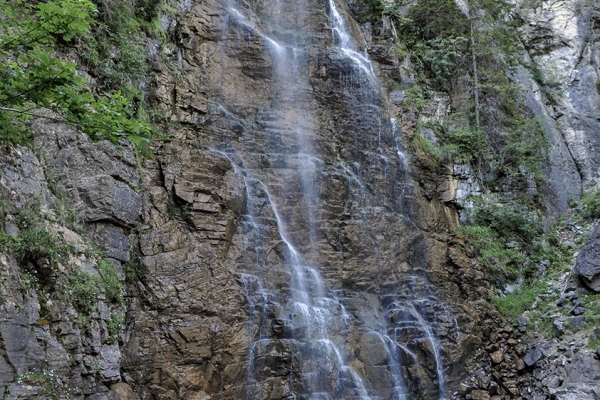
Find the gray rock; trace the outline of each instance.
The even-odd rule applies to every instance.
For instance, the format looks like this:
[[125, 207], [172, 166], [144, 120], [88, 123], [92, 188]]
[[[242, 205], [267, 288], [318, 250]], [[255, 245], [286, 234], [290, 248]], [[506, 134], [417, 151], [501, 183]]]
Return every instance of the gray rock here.
[[404, 91], [394, 91], [390, 93], [389, 97], [390, 101], [396, 105], [399, 105], [403, 103], [405, 99], [406, 95], [405, 95]]
[[575, 308], [571, 310], [571, 314], [575, 316], [579, 316], [583, 314], [587, 311], [587, 309], [583, 307], [575, 307]]
[[578, 299], [578, 293], [574, 290], [566, 292], [565, 297], [565, 298], [569, 300], [573, 300]]
[[541, 349], [534, 349], [529, 351], [528, 351], [523, 358], [523, 360], [527, 366], [531, 367], [532, 366], [543, 357], [543, 353], [542, 353]]
[[112, 345], [108, 345], [102, 346], [99, 356], [99, 371], [104, 383], [113, 383], [120, 380], [120, 365], [121, 353], [118, 344], [114, 344]]
[[47, 185], [43, 168], [31, 149], [24, 147], [10, 147], [8, 153], [0, 153], [0, 194], [3, 194], [18, 211], [31, 200], [37, 198], [42, 199], [42, 206], [50, 205], [52, 196]]
[[527, 326], [529, 324], [530, 320], [530, 318], [524, 315], [522, 315], [518, 317], [518, 323], [523, 326]]
[[566, 298], [562, 297], [557, 301], [556, 305], [559, 307], [562, 307], [568, 303], [568, 300]]
[[577, 258], [576, 264], [573, 271], [589, 288], [597, 292], [600, 292], [600, 223], [592, 233], [587, 243], [580, 252]]
[[597, 400], [600, 396], [600, 363], [593, 359], [593, 354], [586, 351], [580, 351], [573, 356], [570, 363], [565, 366], [566, 376], [562, 385], [558, 388], [550, 390], [550, 393], [560, 400]]
[[0, 355], [0, 391], [1, 389], [3, 394], [5, 389], [13, 380], [14, 378], [14, 371], [10, 364], [5, 360], [4, 356]]
[[79, 194], [86, 206], [84, 210], [86, 220], [91, 222], [98, 221], [110, 221], [116, 224], [130, 227], [134, 225], [138, 220], [141, 207], [141, 199], [138, 193], [122, 182], [117, 181], [109, 175], [97, 175], [95, 176], [82, 178], [80, 185], [78, 188]]
[[562, 336], [563, 335], [565, 331], [563, 322], [559, 320], [554, 320], [553, 323], [553, 331], [555, 336], [558, 337]]
[[114, 225], [105, 223], [96, 223], [93, 228], [93, 237], [95, 242], [105, 251], [107, 256], [126, 263], [129, 259], [129, 243], [128, 239], [125, 235], [123, 229]]
[[542, 384], [544, 387], [551, 388], [558, 388], [561, 382], [560, 377], [553, 375], [550, 376], [542, 380]]
[[585, 317], [583, 316], [572, 316], [574, 317], [569, 317], [568, 320], [569, 326], [573, 329], [583, 329], [584, 325]]
[[560, 387], [555, 389], [550, 389], [550, 393], [554, 399], [559, 400], [598, 400], [600, 397], [600, 387], [594, 385], [588, 384], [565, 384]]
[[109, 392], [105, 394], [109, 400], [139, 400], [139, 396], [135, 393], [129, 385], [123, 382], [119, 382], [111, 385]]

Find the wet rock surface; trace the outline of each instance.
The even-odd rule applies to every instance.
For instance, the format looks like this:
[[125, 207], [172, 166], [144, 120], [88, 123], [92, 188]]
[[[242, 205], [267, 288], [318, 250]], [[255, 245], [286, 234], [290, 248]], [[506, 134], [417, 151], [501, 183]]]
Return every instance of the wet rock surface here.
[[[177, 37], [178, 62], [186, 80], [172, 76], [161, 53], [153, 53], [153, 78], [148, 100], [172, 123], [166, 129], [175, 142], [155, 145], [156, 159], [143, 161], [141, 176], [131, 146], [117, 149], [106, 141], [95, 143], [63, 125], [36, 121], [33, 126], [43, 157], [18, 147], [1, 153], [0, 194], [12, 204], [5, 221], [7, 235], [19, 236], [15, 215], [34, 197], [40, 197], [43, 210], [58, 202], [47, 183], [57, 183], [75, 214], [86, 226], [85, 232], [59, 231], [81, 250], [90, 242], [101, 248], [125, 279], [125, 262], [135, 266], [124, 306], [109, 305], [102, 294], [85, 328], [70, 303], [21, 288], [17, 259], [1, 254], [3, 299], [0, 326], [0, 391], [10, 386], [10, 398], [48, 397], [46, 382], [79, 398], [102, 399], [226, 399], [249, 398], [277, 399], [334, 393], [331, 398], [439, 398], [442, 392], [464, 399], [591, 399], [599, 397], [597, 360], [578, 337], [572, 344], [557, 341], [573, 328], [584, 329], [588, 309], [577, 302], [580, 289], [564, 290], [556, 304], [570, 315], [550, 319], [556, 341], [528, 339], [532, 325], [524, 318], [506, 326], [489, 302], [495, 295], [492, 282], [467, 245], [451, 231], [465, 220], [470, 197], [487, 192], [471, 165], [456, 163], [438, 166], [417, 150], [407, 162], [404, 147], [419, 128], [403, 89], [384, 94], [378, 82], [393, 79], [409, 87], [416, 80], [391, 46], [394, 28], [386, 16], [380, 25], [357, 27], [343, 3], [334, 3], [354, 44], [343, 48], [329, 5], [319, 2], [265, 4], [211, 0], [182, 4], [172, 33]], [[524, 189], [532, 197], [545, 190], [555, 212], [566, 209], [569, 197], [598, 182], [595, 157], [597, 98], [594, 84], [597, 52], [592, 49], [597, 28], [594, 5], [556, 2], [517, 9], [526, 22], [521, 32], [531, 62], [542, 69], [543, 85], [555, 94], [542, 91], [522, 70], [517, 77], [530, 93], [527, 102], [535, 114], [555, 121], [545, 127], [551, 140], [548, 186], [539, 187], [532, 180], [504, 182], [499, 190], [506, 196]], [[595, 239], [580, 253], [577, 271], [589, 288], [596, 289]], [[97, 273], [92, 260], [80, 252], [77, 260], [62, 261], [53, 274], [66, 277], [77, 268]], [[433, 93], [424, 113], [433, 118], [445, 115], [450, 108], [448, 95]], [[109, 333], [108, 321], [115, 312], [126, 316], [126, 324], [116, 335]], [[362, 59], [366, 45], [374, 64]], [[53, 293], [66, 288], [48, 285], [44, 290]], [[391, 38], [386, 45], [374, 40], [374, 36]]]

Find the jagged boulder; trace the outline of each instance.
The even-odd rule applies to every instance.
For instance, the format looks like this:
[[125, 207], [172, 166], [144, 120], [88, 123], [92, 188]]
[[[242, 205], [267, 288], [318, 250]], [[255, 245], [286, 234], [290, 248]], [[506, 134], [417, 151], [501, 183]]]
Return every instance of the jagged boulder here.
[[600, 225], [598, 225], [591, 235], [588, 242], [579, 254], [574, 270], [575, 274], [591, 289], [597, 292], [600, 292]]
[[571, 359], [571, 363], [566, 368], [566, 378], [561, 386], [557, 388], [550, 389], [550, 393], [556, 400], [595, 400], [600, 398], [600, 363], [594, 359], [592, 354], [588, 352], [579, 352]]

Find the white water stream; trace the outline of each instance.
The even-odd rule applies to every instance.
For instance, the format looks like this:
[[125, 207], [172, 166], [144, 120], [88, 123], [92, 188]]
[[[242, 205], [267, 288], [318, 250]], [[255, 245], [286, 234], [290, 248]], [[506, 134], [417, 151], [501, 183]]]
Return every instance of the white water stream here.
[[[346, 204], [354, 224], [369, 223], [365, 216], [378, 207], [365, 208], [374, 185], [393, 176], [402, 182], [409, 179], [406, 157], [402, 149], [396, 120], [387, 117], [381, 104], [375, 68], [366, 51], [362, 52], [354, 40], [341, 7], [333, 0], [328, 0], [332, 50], [350, 65], [349, 72], [340, 73], [341, 89], [351, 105], [378, 121], [371, 137], [363, 137], [368, 133], [355, 131], [356, 141], [365, 141], [371, 146], [362, 150], [363, 159], [338, 158], [326, 162], [326, 155], [320, 154], [314, 127], [315, 111], [299, 100], [310, 91], [311, 83], [307, 73], [310, 49], [286, 31], [281, 20], [285, 15], [283, 0], [274, 3], [270, 22], [264, 22], [253, 12], [231, 5], [228, 9], [228, 18], [233, 27], [259, 37], [272, 58], [273, 80], [278, 86], [272, 90], [274, 101], [271, 109], [262, 111], [259, 134], [268, 137], [267, 147], [258, 150], [253, 147], [258, 138], [245, 134], [240, 144], [223, 143], [214, 147], [213, 152], [229, 159], [234, 166], [236, 174], [243, 177], [247, 191], [245, 215], [240, 228], [247, 253], [244, 266], [239, 273], [248, 300], [249, 361], [247, 368], [248, 399], [263, 399], [266, 382], [276, 376], [285, 375], [288, 397], [313, 400], [340, 399], [380, 400], [384, 398], [407, 400], [411, 398], [404, 363], [418, 364], [420, 360], [412, 343], [403, 342], [407, 337], [430, 348], [439, 399], [444, 398], [445, 376], [439, 341], [431, 325], [431, 318], [424, 316], [422, 309], [432, 308], [429, 295], [416, 293], [410, 297], [381, 293], [379, 306], [366, 310], [367, 316], [359, 316], [360, 310], [342, 287], [332, 287], [318, 261], [322, 230], [323, 202], [318, 188], [321, 170], [345, 178], [351, 198]], [[382, 349], [389, 389], [385, 398], [376, 393], [383, 392], [349, 344], [351, 335], [359, 331], [377, 338], [377, 349]], [[295, 201], [302, 210], [304, 231], [300, 233], [288, 210]], [[224, 118], [242, 124], [224, 104], [214, 102], [215, 112]], [[273, 158], [285, 165], [281, 172], [262, 169], [262, 158]], [[401, 192], [389, 187], [390, 196], [410, 197], [403, 184]], [[286, 373], [272, 370], [272, 365], [286, 361]], [[359, 293], [364, 298], [374, 297], [369, 293]], [[238, 146], [252, 147], [251, 153]], [[278, 151], [269, 154], [271, 146]], [[401, 215], [402, 221], [411, 219]], [[289, 174], [289, 179], [278, 174]]]

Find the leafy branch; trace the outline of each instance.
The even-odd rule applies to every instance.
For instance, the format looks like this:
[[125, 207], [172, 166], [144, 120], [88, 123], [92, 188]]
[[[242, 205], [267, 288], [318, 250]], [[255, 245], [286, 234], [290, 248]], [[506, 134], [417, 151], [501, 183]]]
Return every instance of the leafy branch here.
[[[117, 145], [122, 139], [133, 137], [135, 142], [147, 142], [153, 133], [151, 125], [134, 119], [135, 111], [129, 101], [119, 92], [94, 96], [85, 79], [77, 74], [76, 63], [66, 62], [53, 55], [53, 45], [58, 41], [68, 42], [77, 37], [88, 33], [94, 21], [92, 15], [98, 12], [89, 0], [55, 0], [33, 5], [24, 0], [0, 3], [0, 15], [4, 16], [0, 21], [0, 123], [0, 141], [19, 143], [28, 141], [27, 124], [31, 118], [44, 118], [69, 123], [86, 133], [95, 140], [106, 138]], [[34, 111], [41, 109], [51, 110], [54, 114]]]

